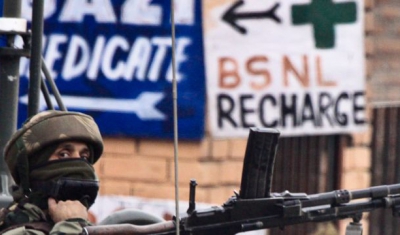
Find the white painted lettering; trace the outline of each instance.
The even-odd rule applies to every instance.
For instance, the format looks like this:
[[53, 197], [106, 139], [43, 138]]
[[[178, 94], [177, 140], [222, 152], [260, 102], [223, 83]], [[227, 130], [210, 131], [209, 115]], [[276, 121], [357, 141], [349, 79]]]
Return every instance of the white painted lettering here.
[[90, 57], [90, 50], [89, 46], [85, 40], [81, 36], [73, 35], [70, 42], [69, 47], [67, 51], [65, 62], [63, 67], [62, 74], [63, 78], [68, 81], [69, 80], [80, 75], [84, 72], [88, 65]]
[[195, 4], [194, 0], [175, 0], [175, 23], [185, 25], [193, 25], [195, 21]]
[[97, 79], [100, 65], [103, 58], [103, 50], [105, 46], [106, 40], [104, 36], [98, 36], [96, 40], [93, 51], [93, 56], [92, 54], [91, 59], [87, 73], [87, 76], [89, 80], [95, 80]]
[[[187, 46], [191, 44], [191, 39], [189, 38], [179, 38], [178, 40], [177, 38], [177, 43], [175, 52], [176, 66], [176, 79], [179, 83], [183, 77], [183, 73], [179, 73], [179, 70], [180, 64], [187, 60], [187, 56], [185, 54], [185, 50]], [[173, 82], [172, 81], [173, 78], [172, 73], [172, 62], [171, 62], [168, 69], [167, 74], [167, 81]]]
[[171, 47], [171, 42], [170, 38], [164, 37], [156, 37], [152, 39], [152, 44], [156, 46], [157, 47], [155, 55], [150, 67], [148, 77], [150, 81], [157, 81], [157, 80], [160, 76], [160, 74], [162, 63], [165, 59], [168, 47]]
[[[22, 0], [21, 3], [21, 16], [27, 20], [30, 21], [32, 20], [32, 0]], [[46, 4], [44, 6], [44, 10], [43, 15], [44, 19], [46, 19], [52, 16], [56, 11], [56, 0], [46, 0]]]
[[46, 51], [44, 58], [44, 60], [48, 68], [53, 79], [57, 79], [58, 73], [53, 69], [55, 62], [61, 58], [62, 58], [62, 55], [59, 50], [59, 46], [67, 42], [68, 39], [66, 35], [58, 34], [54, 34], [49, 36], [48, 43]]
[[66, 1], [60, 14], [59, 19], [62, 22], [82, 22], [85, 16], [90, 15], [94, 17], [97, 22], [102, 23], [117, 23], [117, 18], [115, 14], [111, 0], [90, 0], [92, 1], [84, 0], [69, 0]]
[[144, 37], [138, 37], [135, 41], [130, 52], [128, 57], [127, 64], [124, 75], [125, 80], [129, 81], [133, 80], [132, 79], [135, 75], [135, 71], [137, 68], [136, 76], [137, 80], [143, 81], [145, 79], [146, 73], [147, 68], [151, 57], [152, 47], [149, 39]]
[[151, 3], [151, 0], [126, 0], [122, 7], [121, 14], [121, 21], [123, 24], [144, 25], [160, 25], [162, 20], [162, 10], [161, 6]]
[[104, 51], [104, 54], [102, 64], [102, 70], [106, 77], [111, 80], [117, 80], [122, 77], [123, 77], [124, 74], [125, 64], [123, 61], [118, 61], [115, 66], [114, 69], [112, 64], [115, 57], [115, 54], [119, 48], [123, 50], [124, 51], [128, 51], [129, 49], [129, 45], [126, 39], [120, 36], [116, 36], [112, 38], [111, 38], [109, 42], [108, 42]]

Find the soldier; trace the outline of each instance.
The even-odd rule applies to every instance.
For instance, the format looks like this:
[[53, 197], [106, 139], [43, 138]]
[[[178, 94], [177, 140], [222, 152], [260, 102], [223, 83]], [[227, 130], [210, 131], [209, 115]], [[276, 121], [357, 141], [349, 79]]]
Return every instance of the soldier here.
[[93, 204], [98, 192], [98, 180], [94, 170], [93, 165], [101, 156], [103, 149], [103, 141], [97, 125], [91, 117], [82, 113], [51, 110], [39, 113], [28, 120], [12, 137], [6, 146], [4, 154], [6, 162], [16, 185], [12, 187], [12, 194], [14, 201], [8, 208], [3, 208], [0, 212], [0, 233], [5, 235], [24, 234], [81, 234], [84, 226], [90, 225], [88, 218], [88, 209]]

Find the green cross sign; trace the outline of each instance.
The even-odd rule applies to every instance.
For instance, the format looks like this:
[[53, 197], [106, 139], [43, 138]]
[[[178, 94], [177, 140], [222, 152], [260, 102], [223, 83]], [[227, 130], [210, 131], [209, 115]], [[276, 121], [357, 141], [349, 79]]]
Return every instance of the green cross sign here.
[[314, 29], [314, 38], [316, 43], [316, 47], [323, 49], [333, 48], [335, 45], [335, 30], [334, 28], [335, 24], [352, 23], [356, 21], [357, 17], [356, 2], [334, 3], [333, 4], [332, 0], [312, 0], [311, 4], [300, 4], [292, 6], [292, 23], [295, 25], [312, 24]]

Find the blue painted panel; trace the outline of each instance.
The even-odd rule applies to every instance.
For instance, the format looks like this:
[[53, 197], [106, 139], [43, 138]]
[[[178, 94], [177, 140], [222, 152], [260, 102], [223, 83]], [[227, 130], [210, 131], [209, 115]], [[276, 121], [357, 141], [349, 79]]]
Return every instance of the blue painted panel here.
[[[62, 95], [64, 103], [69, 110], [84, 112], [94, 117], [104, 136], [125, 136], [145, 138], [173, 138], [173, 103], [171, 73], [172, 50], [171, 45], [170, 1], [161, 0], [146, 1], [140, 0], [115, 0], [103, 1], [101, 5], [96, 4], [100, 1], [82, 1], [49, 1], [45, 8], [44, 41], [44, 58]], [[177, 1], [176, 16], [176, 68], [178, 83], [178, 95], [179, 139], [201, 139], [204, 134], [205, 78], [202, 35], [201, 8], [201, 0]], [[25, 61], [21, 61], [21, 89], [19, 123], [26, 119], [29, 64]]]
[[[0, 47], [4, 46], [6, 43], [5, 39], [3, 38], [5, 37], [0, 36]], [[3, 13], [3, 0], [0, 0], [0, 17], [2, 17]]]

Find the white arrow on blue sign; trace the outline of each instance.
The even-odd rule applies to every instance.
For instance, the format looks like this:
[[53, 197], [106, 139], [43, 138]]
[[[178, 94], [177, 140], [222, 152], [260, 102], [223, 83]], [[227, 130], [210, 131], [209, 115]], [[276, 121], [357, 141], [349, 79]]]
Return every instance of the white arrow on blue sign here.
[[[143, 92], [135, 99], [124, 99], [102, 98], [91, 97], [71, 96], [63, 96], [62, 99], [64, 104], [67, 108], [76, 109], [82, 109], [94, 111], [102, 111], [130, 113], [135, 113], [140, 119], [145, 120], [165, 120], [166, 116], [155, 107], [157, 103], [163, 99], [164, 95], [159, 92]], [[20, 102], [23, 104], [28, 104], [28, 95], [20, 96]], [[44, 99], [42, 95], [40, 102], [40, 109], [43, 110], [47, 107]], [[58, 106], [54, 96], [51, 96], [51, 100], [54, 106]]]

